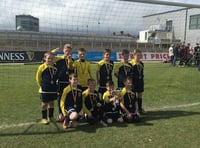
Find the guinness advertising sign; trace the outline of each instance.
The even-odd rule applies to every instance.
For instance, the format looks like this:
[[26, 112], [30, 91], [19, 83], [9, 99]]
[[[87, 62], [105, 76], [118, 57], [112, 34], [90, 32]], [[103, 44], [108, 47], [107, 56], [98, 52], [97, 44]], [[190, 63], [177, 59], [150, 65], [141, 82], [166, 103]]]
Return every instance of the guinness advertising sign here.
[[0, 51], [0, 63], [22, 63], [37, 62], [41, 62], [44, 54], [46, 52], [44, 51]]

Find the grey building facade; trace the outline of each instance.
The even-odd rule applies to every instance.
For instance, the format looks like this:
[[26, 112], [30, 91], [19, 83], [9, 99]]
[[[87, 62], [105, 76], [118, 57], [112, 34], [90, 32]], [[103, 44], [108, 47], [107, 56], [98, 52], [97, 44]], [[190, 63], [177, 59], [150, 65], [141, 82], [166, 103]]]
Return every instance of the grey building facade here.
[[30, 15], [16, 15], [16, 31], [30, 31], [39, 32], [39, 19]]

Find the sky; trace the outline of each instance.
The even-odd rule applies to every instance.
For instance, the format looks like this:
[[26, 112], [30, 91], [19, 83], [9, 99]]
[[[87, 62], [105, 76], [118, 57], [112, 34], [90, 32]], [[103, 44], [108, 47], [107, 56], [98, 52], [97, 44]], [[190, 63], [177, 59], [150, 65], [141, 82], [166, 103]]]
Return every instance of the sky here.
[[[39, 18], [40, 30], [42, 32], [58, 32], [67, 33], [100, 34], [111, 34], [114, 32], [119, 33], [120, 31], [124, 31], [124, 33], [137, 34], [139, 30], [144, 29], [142, 25], [142, 16], [183, 8], [184, 7], [164, 6], [148, 4], [133, 2], [128, 2], [116, 0], [52, 0], [0, 0], [0, 30], [15, 30], [15, 15], [19, 15], [24, 14], [33, 16]], [[177, 2], [193, 4], [200, 4], [199, 0], [169, 0], [172, 2]]]

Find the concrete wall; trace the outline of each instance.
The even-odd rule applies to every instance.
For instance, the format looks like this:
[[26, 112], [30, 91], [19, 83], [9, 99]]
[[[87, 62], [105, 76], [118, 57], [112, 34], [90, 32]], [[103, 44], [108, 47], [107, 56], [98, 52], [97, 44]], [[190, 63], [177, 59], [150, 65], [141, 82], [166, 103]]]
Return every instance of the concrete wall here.
[[124, 36], [92, 36], [80, 35], [60, 34], [36, 32], [32, 32], [8, 31], [1, 31], [0, 29], [0, 51], [45, 51], [51, 49], [53, 49], [57, 47], [62, 48], [65, 43], [71, 43], [75, 52], [78, 48], [82, 47], [86, 49], [88, 51], [103, 51], [103, 49], [108, 48], [109, 48], [113, 51], [120, 51], [123, 49], [129, 49], [130, 51], [137, 48], [143, 51], [167, 51], [168, 47], [164, 46], [154, 45], [150, 43], [140, 44], [141, 43], [136, 43], [137, 38], [130, 37]]

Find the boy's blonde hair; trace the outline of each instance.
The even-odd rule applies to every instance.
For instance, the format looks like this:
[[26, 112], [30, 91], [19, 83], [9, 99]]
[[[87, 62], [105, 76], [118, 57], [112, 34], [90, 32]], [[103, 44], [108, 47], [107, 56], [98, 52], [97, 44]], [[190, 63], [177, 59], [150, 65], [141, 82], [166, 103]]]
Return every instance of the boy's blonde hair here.
[[133, 54], [134, 55], [136, 55], [138, 53], [142, 53], [142, 51], [138, 49], [134, 49]]
[[65, 44], [64, 47], [64, 49], [72, 49], [72, 48], [71, 44]]

